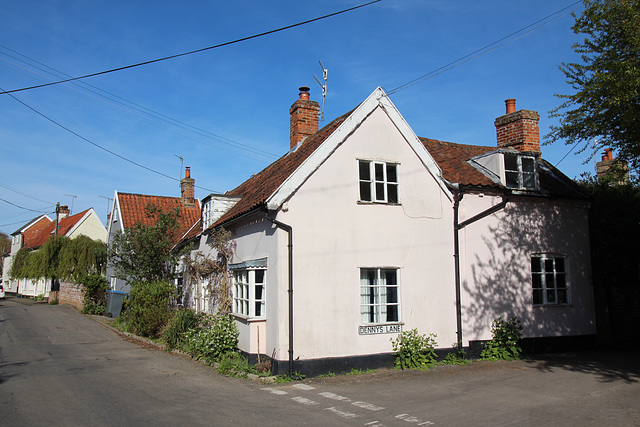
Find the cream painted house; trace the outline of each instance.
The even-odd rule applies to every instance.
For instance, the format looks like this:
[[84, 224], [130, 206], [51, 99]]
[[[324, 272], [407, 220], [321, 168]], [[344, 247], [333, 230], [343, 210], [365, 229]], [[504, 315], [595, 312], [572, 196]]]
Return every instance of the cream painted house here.
[[[467, 348], [490, 338], [491, 323], [496, 317], [517, 316], [524, 323], [524, 336], [535, 340], [560, 337], [589, 338], [595, 334], [594, 313], [590, 275], [588, 228], [588, 200], [572, 181], [540, 157], [537, 113], [527, 110], [515, 111], [515, 103], [509, 100], [507, 114], [495, 121], [499, 143], [494, 147], [461, 145], [417, 137], [383, 90], [378, 87], [360, 106], [318, 130], [318, 103], [309, 100], [308, 88], [303, 87], [291, 110], [290, 152], [232, 191], [203, 199], [203, 212], [207, 212], [197, 249], [214, 257], [208, 244], [209, 231], [219, 226], [231, 231], [237, 252], [229, 266], [233, 277], [233, 310], [240, 332], [240, 349], [252, 358], [274, 354], [274, 371], [313, 373], [392, 364], [391, 339], [410, 329], [437, 334], [438, 346], [444, 349], [459, 341]], [[192, 297], [207, 292], [201, 284], [184, 283], [185, 305], [211, 311]]]

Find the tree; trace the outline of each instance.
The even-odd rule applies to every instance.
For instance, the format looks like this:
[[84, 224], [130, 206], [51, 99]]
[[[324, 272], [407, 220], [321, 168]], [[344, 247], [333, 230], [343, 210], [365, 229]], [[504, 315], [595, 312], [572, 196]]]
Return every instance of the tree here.
[[99, 241], [93, 240], [86, 236], [80, 235], [73, 239], [63, 236], [51, 236], [39, 249], [34, 251], [23, 248], [19, 250], [13, 260], [10, 275], [12, 279], [25, 278], [34, 279], [45, 278], [69, 280], [76, 280], [80, 277], [86, 275], [95, 275], [104, 274], [106, 267], [106, 243]]
[[172, 281], [180, 255], [172, 250], [178, 235], [180, 210], [177, 208], [171, 211], [163, 212], [153, 204], [149, 204], [145, 209], [146, 216], [151, 220], [151, 225], [146, 225], [139, 222], [116, 235], [108, 249], [109, 262], [114, 268], [117, 277], [124, 279], [130, 283], [160, 281]]
[[565, 101], [550, 113], [551, 117], [560, 117], [560, 124], [552, 127], [546, 138], [548, 143], [563, 140], [568, 144], [582, 144], [579, 153], [591, 147], [591, 142], [597, 140], [598, 147], [614, 147], [620, 158], [628, 161], [635, 170], [640, 166], [640, 0], [584, 0], [585, 9], [580, 17], [576, 17], [572, 30], [577, 34], [585, 34], [584, 40], [572, 46], [573, 50], [581, 55], [582, 63], [564, 63], [559, 67], [576, 93], [568, 95], [555, 95]]
[[640, 335], [637, 326], [640, 322], [640, 182], [637, 178], [621, 185], [619, 180], [612, 180], [585, 176], [579, 183], [592, 197], [589, 215], [589, 230], [591, 245], [592, 275], [596, 306], [598, 333], [604, 341], [612, 340], [626, 347], [640, 346]]

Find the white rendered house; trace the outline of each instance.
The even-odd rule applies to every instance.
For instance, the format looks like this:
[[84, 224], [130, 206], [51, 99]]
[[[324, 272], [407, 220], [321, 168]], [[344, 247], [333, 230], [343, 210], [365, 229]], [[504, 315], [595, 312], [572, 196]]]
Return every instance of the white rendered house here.
[[[199, 242], [199, 251], [208, 252], [208, 232], [219, 226], [231, 231], [236, 245], [235, 259], [229, 264], [233, 277], [233, 310], [240, 332], [240, 349], [251, 356], [274, 354], [276, 372], [306, 372], [337, 371], [389, 364], [392, 360], [390, 339], [416, 327], [420, 333], [436, 333], [439, 347], [448, 348], [460, 340], [465, 348], [490, 338], [491, 323], [495, 318], [516, 316], [524, 323], [524, 337], [540, 339], [559, 337], [590, 338], [596, 333], [590, 277], [587, 198], [571, 180], [540, 158], [537, 112], [516, 109], [510, 101], [506, 115], [495, 121], [499, 145], [491, 147], [461, 145], [417, 137], [380, 87], [355, 109], [318, 130], [318, 103], [309, 100], [308, 88], [301, 88], [300, 98], [292, 106], [290, 152], [232, 191], [203, 199], [203, 212], [209, 212]], [[202, 285], [184, 284], [186, 289]]]

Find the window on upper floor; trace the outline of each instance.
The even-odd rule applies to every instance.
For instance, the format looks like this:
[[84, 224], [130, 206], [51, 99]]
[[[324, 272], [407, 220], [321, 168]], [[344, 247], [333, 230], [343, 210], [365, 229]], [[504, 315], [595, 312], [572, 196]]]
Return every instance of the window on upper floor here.
[[202, 226], [203, 230], [206, 230], [213, 222], [212, 200], [210, 199], [203, 204], [202, 209]]
[[358, 160], [359, 176], [359, 194], [361, 202], [367, 202], [397, 204], [399, 201], [397, 164], [378, 161]]
[[538, 188], [536, 174], [536, 161], [535, 157], [508, 153], [504, 153], [505, 185], [507, 188], [534, 190]]
[[555, 254], [546, 254], [535, 254], [531, 256], [531, 266], [533, 297], [533, 305], [547, 305], [568, 304], [568, 287], [566, 263], [566, 259], [564, 256]]
[[395, 268], [361, 268], [360, 273], [361, 319], [362, 324], [371, 324], [397, 322], [400, 320], [400, 307], [398, 291], [398, 270]]

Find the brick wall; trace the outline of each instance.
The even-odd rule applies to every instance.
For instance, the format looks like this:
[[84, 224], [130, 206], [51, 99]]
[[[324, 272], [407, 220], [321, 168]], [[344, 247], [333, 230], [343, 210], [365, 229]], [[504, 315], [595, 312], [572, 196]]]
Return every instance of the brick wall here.
[[496, 127], [497, 141], [498, 148], [505, 148], [510, 147], [521, 151], [541, 153], [540, 144], [539, 128], [538, 124], [539, 120], [539, 114], [531, 110], [520, 110], [497, 118], [494, 123]]
[[293, 149], [306, 138], [316, 133], [319, 128], [319, 114], [320, 108], [318, 102], [309, 100], [309, 87], [301, 87], [300, 98], [290, 107], [290, 148]]
[[82, 285], [68, 282], [64, 282], [60, 281], [60, 289], [58, 292], [58, 299], [60, 304], [66, 304], [71, 305], [78, 309], [78, 310], [82, 310], [83, 304]]

